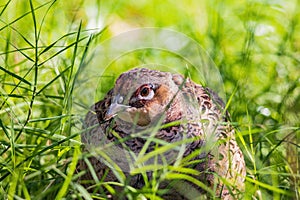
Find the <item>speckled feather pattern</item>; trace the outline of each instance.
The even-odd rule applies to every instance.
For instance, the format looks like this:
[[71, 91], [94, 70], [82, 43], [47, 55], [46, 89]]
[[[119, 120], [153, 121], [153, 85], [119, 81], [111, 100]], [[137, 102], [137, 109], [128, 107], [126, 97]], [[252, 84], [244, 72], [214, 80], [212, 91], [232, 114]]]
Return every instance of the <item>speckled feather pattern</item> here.
[[[186, 144], [184, 155], [185, 157], [197, 150], [204, 149], [200, 154], [193, 159], [198, 159], [203, 161], [191, 167], [201, 172], [199, 176], [195, 177], [210, 187], [215, 189], [216, 195], [224, 199], [233, 199], [238, 198], [238, 194], [244, 190], [244, 181], [246, 173], [246, 169], [243, 155], [235, 139], [235, 131], [229, 122], [228, 113], [224, 111], [224, 104], [217, 94], [210, 89], [194, 83], [190, 79], [186, 79], [181, 75], [142, 68], [137, 68], [130, 71], [123, 73], [117, 80], [114, 88], [108, 92], [104, 99], [96, 103], [87, 114], [85, 120], [85, 128], [94, 127], [82, 134], [81, 138], [84, 145], [83, 151], [87, 151], [87, 146], [99, 145], [99, 142], [105, 138], [105, 143], [116, 141], [117, 139], [111, 131], [115, 131], [120, 137], [129, 137], [124, 143], [134, 152], [138, 153], [142, 148], [147, 139], [135, 137], [130, 138], [130, 134], [136, 131], [142, 131], [148, 128], [162, 119], [162, 124], [167, 124], [176, 121], [186, 121], [184, 123], [161, 129], [156, 133], [155, 137], [163, 140], [169, 143], [177, 142], [185, 138], [196, 138], [191, 142]], [[122, 96], [123, 103], [133, 106], [132, 102], [136, 103], [138, 109], [134, 108], [130, 114], [139, 112], [139, 117], [147, 118], [147, 121], [138, 121], [141, 126], [129, 122], [125, 120], [112, 118], [106, 121], [106, 117], [112, 103], [117, 97]], [[105, 181], [118, 181], [113, 173], [97, 157], [91, 157], [89, 160], [94, 168], [100, 180], [105, 172], [107, 174]], [[144, 100], [136, 101], [140, 86], [148, 84], [153, 87], [154, 95], [150, 100]], [[142, 187], [143, 183], [138, 176], [131, 177], [130, 184], [136, 187]], [[77, 171], [87, 170], [87, 164], [80, 160]], [[80, 180], [93, 180], [91, 173], [86, 173]], [[233, 186], [231, 187], [221, 181], [223, 178]], [[174, 199], [174, 196], [166, 196], [163, 198]], [[183, 197], [175, 193], [179, 199], [183, 199]], [[150, 145], [148, 151], [152, 150]], [[130, 174], [125, 173], [127, 177]]]

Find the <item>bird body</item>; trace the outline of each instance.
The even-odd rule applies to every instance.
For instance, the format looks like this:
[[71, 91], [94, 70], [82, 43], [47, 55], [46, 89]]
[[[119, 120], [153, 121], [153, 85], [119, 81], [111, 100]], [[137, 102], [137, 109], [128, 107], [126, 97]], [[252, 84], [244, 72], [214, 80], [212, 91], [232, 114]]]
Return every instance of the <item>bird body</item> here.
[[[214, 190], [216, 196], [225, 199], [232, 199], [237, 198], [239, 192], [244, 191], [245, 164], [243, 155], [235, 140], [234, 130], [228, 120], [228, 114], [224, 109], [224, 104], [217, 94], [208, 88], [199, 85], [180, 75], [143, 68], [136, 68], [120, 75], [115, 84], [114, 88], [108, 92], [104, 99], [96, 103], [87, 114], [85, 120], [85, 128], [96, 126], [80, 136], [84, 145], [84, 151], [89, 150], [93, 147], [104, 146], [111, 143], [118, 144], [105, 152], [112, 158], [116, 158], [123, 171], [130, 170], [128, 159], [120, 158], [125, 149], [138, 155], [143, 151], [147, 153], [154, 151], [157, 145], [154, 141], [147, 143], [147, 138], [153, 137], [161, 141], [158, 146], [163, 146], [163, 142], [167, 144], [179, 144], [180, 148], [171, 148], [162, 153], [160, 161], [166, 159], [168, 164], [178, 163], [177, 160], [195, 154], [190, 160], [199, 161], [189, 167], [199, 171], [199, 175], [193, 177]], [[101, 178], [109, 167], [98, 157], [91, 157], [91, 162], [98, 177]], [[137, 187], [143, 187], [143, 181], [135, 177], [131, 177], [130, 185]], [[118, 180], [111, 171], [106, 174], [105, 180], [112, 181]], [[85, 163], [80, 163], [79, 171], [87, 168]], [[88, 172], [82, 179], [92, 179]], [[122, 142], [115, 143], [123, 138]], [[150, 159], [148, 163], [155, 162]], [[146, 150], [142, 149], [147, 144]], [[130, 176], [129, 171], [125, 176]], [[200, 187], [199, 191], [203, 192]]]

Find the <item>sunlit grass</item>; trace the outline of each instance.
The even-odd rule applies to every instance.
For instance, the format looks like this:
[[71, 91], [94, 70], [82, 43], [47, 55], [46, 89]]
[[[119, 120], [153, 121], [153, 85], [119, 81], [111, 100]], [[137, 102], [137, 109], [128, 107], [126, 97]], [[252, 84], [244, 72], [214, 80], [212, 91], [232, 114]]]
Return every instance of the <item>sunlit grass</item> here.
[[[249, 199], [299, 199], [300, 178], [299, 165], [300, 126], [299, 122], [300, 98], [300, 60], [299, 56], [300, 36], [300, 9], [298, 1], [278, 2], [266, 1], [262, 2], [246, 1], [193, 1], [189, 3], [165, 1], [142, 2], [126, 1], [79, 1], [8, 1], [0, 2], [0, 89], [1, 93], [0, 110], [0, 199], [76, 199], [107, 198], [105, 190], [121, 196], [134, 199], [138, 197], [159, 198], [166, 191], [161, 191], [157, 186], [163, 179], [192, 181], [200, 187], [206, 187], [190, 175], [196, 172], [183, 166], [141, 166], [133, 169], [131, 174], [142, 173], [147, 185], [141, 189], [129, 186], [122, 171], [114, 169], [119, 178], [119, 182], [108, 182], [98, 179], [87, 159], [92, 154], [80, 152], [81, 121], [85, 113], [78, 115], [72, 110], [74, 106], [73, 95], [76, 73], [84, 68], [86, 55], [92, 46], [111, 36], [133, 28], [155, 26], [169, 28], [186, 34], [200, 43], [207, 51], [219, 69], [223, 79], [228, 101], [227, 107], [231, 114], [232, 124], [237, 128], [236, 136], [245, 156], [247, 168], [246, 190], [244, 196]], [[92, 172], [96, 184], [87, 190], [77, 180], [80, 175], [75, 173], [75, 167], [79, 159], [84, 159]], [[113, 86], [114, 76], [123, 72], [123, 68], [107, 77], [107, 85], [101, 86], [100, 97]], [[167, 146], [150, 154], [142, 155], [137, 159], [141, 162], [155, 156], [171, 147]], [[146, 172], [151, 167], [154, 171], [152, 180], [147, 180]], [[138, 53], [137, 57], [144, 61], [160, 61], [152, 58], [148, 60], [142, 57], [147, 55]], [[133, 68], [136, 60], [125, 60], [120, 60]], [[114, 189], [115, 184], [126, 188], [120, 194]], [[87, 111], [86, 105], [80, 105]], [[186, 67], [178, 65], [177, 68]]]

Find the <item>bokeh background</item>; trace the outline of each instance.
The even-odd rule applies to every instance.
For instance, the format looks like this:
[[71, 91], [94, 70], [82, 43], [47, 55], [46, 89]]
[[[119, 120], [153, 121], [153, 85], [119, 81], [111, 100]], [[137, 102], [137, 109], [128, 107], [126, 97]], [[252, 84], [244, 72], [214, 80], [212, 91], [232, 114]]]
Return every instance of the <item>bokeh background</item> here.
[[[247, 165], [247, 189], [244, 197], [251, 199], [299, 199], [300, 159], [300, 42], [300, 2], [296, 0], [256, 1], [211, 0], [161, 1], [154, 0], [128, 1], [119, 0], [111, 1], [92, 0], [88, 1], [78, 0], [69, 1], [3, 0], [0, 4], [0, 137], [0, 199], [43, 199], [64, 198], [68, 199], [91, 198], [90, 194], [76, 182], [78, 175], [74, 174], [76, 163], [82, 156], [80, 149], [80, 127], [78, 122], [82, 119], [72, 109], [74, 105], [73, 95], [76, 73], [84, 66], [86, 54], [98, 44], [125, 31], [146, 27], [159, 27], [181, 32], [199, 43], [212, 59], [222, 76], [228, 107], [233, 123], [237, 130], [239, 143], [244, 153]], [[99, 92], [99, 98], [112, 87], [115, 79], [126, 67], [115, 67], [111, 73], [101, 75], [107, 79]], [[136, 60], [123, 60], [124, 66], [133, 67], [137, 59], [147, 63], [146, 56], [136, 53]]]

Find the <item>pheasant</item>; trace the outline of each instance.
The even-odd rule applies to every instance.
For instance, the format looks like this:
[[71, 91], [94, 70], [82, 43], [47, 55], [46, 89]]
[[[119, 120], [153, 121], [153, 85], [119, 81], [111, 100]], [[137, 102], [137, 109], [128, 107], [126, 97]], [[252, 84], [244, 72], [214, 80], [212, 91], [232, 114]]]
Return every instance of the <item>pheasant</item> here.
[[[137, 188], [142, 188], [145, 184], [140, 175], [130, 175], [130, 161], [134, 162], [134, 156], [125, 156], [124, 152], [134, 152], [137, 157], [142, 152], [146, 154], [154, 151], [158, 148], [169, 144], [174, 144], [172, 148], [168, 149], [160, 154], [159, 164], [176, 165], [186, 158], [191, 162], [188, 167], [200, 173], [191, 175], [213, 191], [213, 196], [223, 199], [237, 199], [244, 189], [244, 183], [246, 172], [244, 157], [235, 139], [235, 132], [229, 121], [229, 117], [223, 102], [213, 90], [197, 84], [181, 75], [142, 68], [136, 68], [120, 75], [114, 86], [101, 101], [92, 106], [85, 119], [84, 126], [87, 130], [80, 136], [84, 146], [83, 151], [90, 151], [94, 148], [108, 146], [112, 143], [111, 148], [100, 150], [99, 154], [105, 152], [109, 160], [113, 160], [130, 180], [128, 184]], [[106, 162], [97, 154], [89, 158], [90, 164], [94, 167], [95, 174], [90, 173], [88, 166], [84, 160], [79, 162], [78, 171], [88, 171], [79, 179], [84, 180], [94, 180], [96, 174], [99, 180], [112, 181], [118, 181], [111, 162]], [[166, 199], [175, 199], [174, 195], [179, 199], [190, 199], [186, 193], [177, 188], [162, 197]], [[194, 187], [201, 194], [207, 191], [198, 185]], [[168, 183], [159, 187], [168, 188]], [[147, 175], [151, 180], [151, 169]], [[193, 183], [189, 181], [187, 185], [192, 187]], [[155, 162], [154, 158], [147, 163]]]

